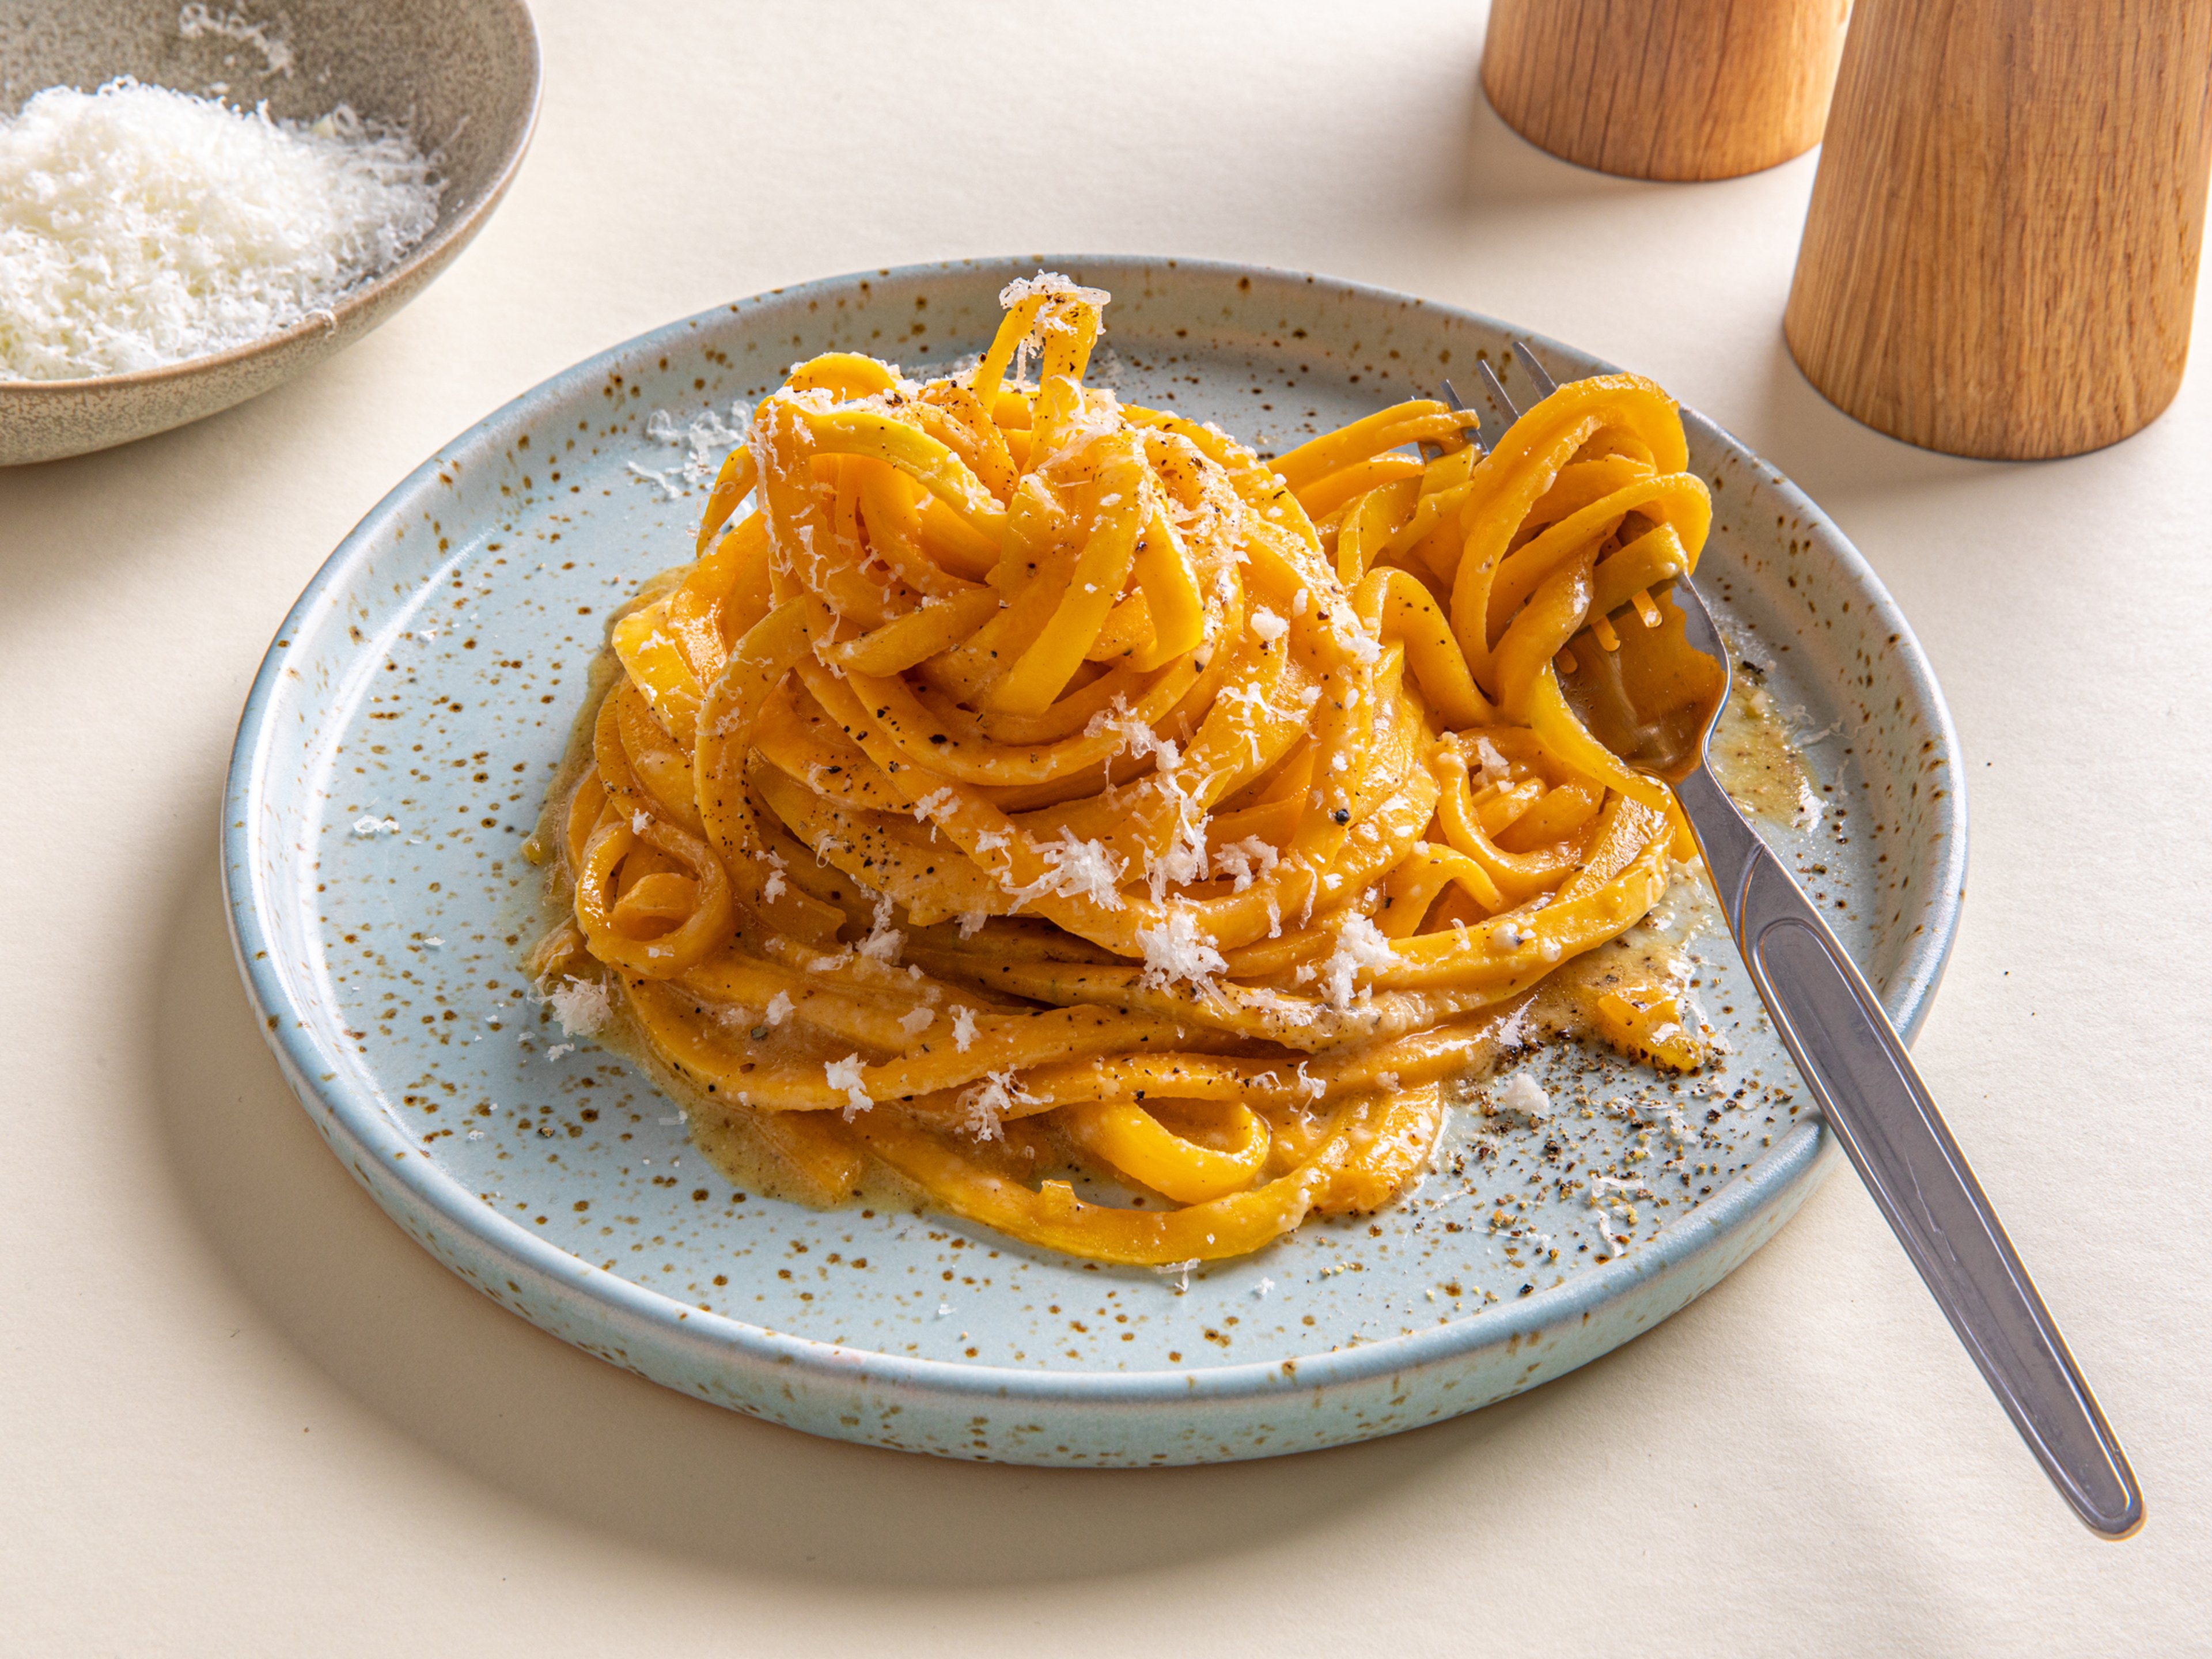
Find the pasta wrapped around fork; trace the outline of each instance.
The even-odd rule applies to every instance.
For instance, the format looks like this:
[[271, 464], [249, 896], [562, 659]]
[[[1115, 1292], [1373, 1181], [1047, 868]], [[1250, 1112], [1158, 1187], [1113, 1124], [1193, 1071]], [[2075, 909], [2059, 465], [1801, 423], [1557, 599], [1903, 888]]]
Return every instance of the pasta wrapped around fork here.
[[[1694, 566], [1710, 519], [1673, 401], [1649, 381], [1614, 375], [1562, 386], [1483, 454], [1468, 416], [1422, 398], [1399, 404], [1267, 461], [1220, 431], [1084, 384], [1108, 296], [1049, 275], [1010, 285], [998, 335], [972, 374], [916, 385], [872, 359], [833, 352], [800, 365], [759, 407], [713, 489], [691, 562], [650, 583], [614, 623], [586, 755], [562, 778], [547, 820], [570, 919], [537, 947], [538, 973], [604, 975], [652, 1056], [701, 1109], [742, 1121], [823, 1201], [850, 1193], [873, 1159], [951, 1210], [1034, 1244], [1109, 1262], [1164, 1264], [1246, 1254], [1318, 1214], [1378, 1208], [1419, 1176], [1443, 1119], [1445, 1083], [1491, 1054], [1499, 1007], [1644, 917], [1688, 848], [1663, 789], [1624, 768], [1575, 720], [1553, 665], [1653, 613], [1647, 587]], [[1073, 1164], [1137, 1192], [1131, 1205], [1090, 1200], [1051, 1171]], [[1688, 1045], [1643, 1018], [1633, 1036], [1644, 1056], [1694, 1064]]]

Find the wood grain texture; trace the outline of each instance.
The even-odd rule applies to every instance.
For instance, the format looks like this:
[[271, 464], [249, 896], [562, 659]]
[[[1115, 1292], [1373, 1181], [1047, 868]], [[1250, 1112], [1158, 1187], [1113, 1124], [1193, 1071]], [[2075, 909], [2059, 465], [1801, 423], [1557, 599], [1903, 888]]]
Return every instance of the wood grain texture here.
[[2077, 453], [2115, 442], [2153, 420], [2173, 398], [2185, 368], [2212, 155], [2212, 0], [1861, 0], [1847, 45], [1784, 322], [1790, 350], [1816, 388], [1856, 419], [1920, 447], [1971, 456], [2032, 459]]
[[1531, 143], [1567, 160], [1610, 173], [1656, 179], [1691, 180], [1731, 177], [1778, 165], [1820, 143], [1844, 37], [1850, 0], [1492, 0], [1484, 58], [1483, 86], [1501, 118]]

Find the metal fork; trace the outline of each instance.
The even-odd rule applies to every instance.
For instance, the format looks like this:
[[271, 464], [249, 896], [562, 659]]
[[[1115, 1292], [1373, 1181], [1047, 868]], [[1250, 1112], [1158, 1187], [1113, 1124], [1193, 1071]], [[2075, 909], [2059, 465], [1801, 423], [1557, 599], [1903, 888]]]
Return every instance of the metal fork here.
[[[1655, 592], [1661, 622], [1623, 621], [1616, 652], [1592, 651], [1561, 683], [1588, 723], [1626, 762], [1669, 784], [1692, 829], [1752, 981], [1820, 1109], [1953, 1328], [2052, 1482], [2092, 1530], [2113, 1540], [2131, 1536], [2143, 1522], [2142, 1496], [2124, 1453], [1882, 1006], [1824, 920], [1740, 813], [1706, 766], [1707, 743], [1729, 690], [1729, 656], [1710, 612], [1686, 574]], [[1509, 423], [1520, 415], [1486, 361], [1478, 362], [1489, 396]], [[1541, 397], [1556, 386], [1525, 342], [1513, 349]], [[1624, 688], [1668, 687], [1666, 708], [1632, 707]], [[1619, 659], [1642, 654], [1638, 674], [1624, 674]], [[1454, 408], [1465, 408], [1448, 380], [1443, 388]]]

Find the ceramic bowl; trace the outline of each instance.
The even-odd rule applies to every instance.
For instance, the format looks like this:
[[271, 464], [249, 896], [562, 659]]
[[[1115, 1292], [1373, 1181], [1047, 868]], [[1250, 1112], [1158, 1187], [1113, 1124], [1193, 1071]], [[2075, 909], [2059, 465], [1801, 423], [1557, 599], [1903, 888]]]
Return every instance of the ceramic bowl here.
[[316, 317], [240, 348], [149, 370], [73, 380], [0, 380], [0, 465], [83, 454], [177, 427], [246, 400], [342, 349], [396, 313], [444, 269], [485, 223], [516, 173], [533, 129], [541, 85], [536, 31], [523, 0], [292, 0], [280, 11], [243, 13], [220, 3], [210, 13], [262, 28], [262, 39], [289, 49], [290, 70], [275, 69], [254, 42], [203, 30], [186, 35], [175, 0], [0, 0], [0, 106], [11, 113], [42, 88], [64, 84], [90, 90], [120, 75], [201, 95], [216, 90], [238, 106], [265, 101], [273, 118], [313, 121], [343, 100], [365, 118], [406, 127], [425, 149], [439, 151], [445, 188], [435, 227], [404, 261]]

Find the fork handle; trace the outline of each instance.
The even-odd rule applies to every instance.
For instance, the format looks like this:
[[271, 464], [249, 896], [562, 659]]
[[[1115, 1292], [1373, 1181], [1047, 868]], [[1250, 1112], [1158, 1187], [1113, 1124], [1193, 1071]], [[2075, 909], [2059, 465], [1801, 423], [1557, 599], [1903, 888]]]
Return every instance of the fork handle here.
[[1881, 1005], [1819, 913], [1753, 830], [1708, 770], [1699, 767], [1675, 791], [1711, 870], [1733, 934], [1763, 1001], [1816, 1103], [1959, 1337], [2053, 1483], [2093, 1531], [2114, 1539], [2128, 1537], [2142, 1523], [2142, 1498], [2127, 1458]]

